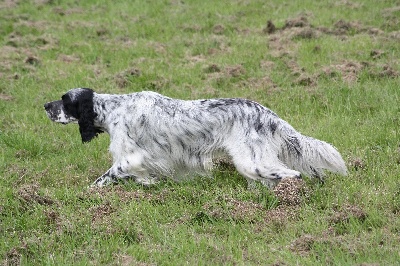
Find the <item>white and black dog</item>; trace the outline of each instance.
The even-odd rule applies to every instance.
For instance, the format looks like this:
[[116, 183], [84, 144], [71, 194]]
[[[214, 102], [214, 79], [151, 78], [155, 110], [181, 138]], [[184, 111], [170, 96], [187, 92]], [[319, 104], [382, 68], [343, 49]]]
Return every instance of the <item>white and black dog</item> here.
[[300, 178], [302, 173], [311, 176], [321, 178], [325, 169], [344, 175], [348, 173], [340, 153], [330, 144], [301, 134], [269, 109], [253, 101], [238, 98], [212, 99], [187, 101], [169, 98], [154, 92], [147, 91], [123, 95], [98, 94], [88, 88], [77, 88], [69, 91], [62, 96], [62, 100], [46, 103], [44, 107], [48, 116], [52, 121], [65, 124], [77, 121], [83, 142], [88, 142], [102, 132], [108, 132], [111, 140], [110, 149], [113, 159], [113, 166], [94, 182], [94, 186], [102, 186], [115, 182], [119, 179], [131, 177], [137, 182], [148, 185], [153, 184], [161, 177], [171, 177], [177, 180], [190, 174], [211, 172], [214, 157], [223, 155], [229, 158], [238, 171], [251, 183], [256, 179], [273, 188], [282, 178]]

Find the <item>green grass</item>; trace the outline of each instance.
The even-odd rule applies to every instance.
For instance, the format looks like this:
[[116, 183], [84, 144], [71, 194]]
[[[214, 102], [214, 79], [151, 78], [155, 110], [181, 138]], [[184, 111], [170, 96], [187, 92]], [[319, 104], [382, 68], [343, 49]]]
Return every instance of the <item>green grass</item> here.
[[[87, 265], [223, 265], [398, 265], [400, 258], [400, 180], [400, 114], [399, 65], [400, 61], [398, 1], [242, 1], [21, 1], [0, 2], [0, 263], [7, 265]], [[347, 178], [329, 174], [324, 184], [306, 178], [306, 192], [299, 195], [300, 204], [288, 205], [274, 192], [260, 186], [249, 190], [243, 177], [231, 169], [217, 168], [212, 179], [196, 177], [180, 184], [169, 181], [147, 188], [132, 183], [96, 190], [87, 189], [89, 184], [108, 169], [112, 161], [107, 151], [109, 137], [103, 134], [88, 144], [82, 145], [76, 125], [64, 126], [50, 122], [43, 109], [43, 103], [59, 98], [65, 91], [75, 87], [89, 87], [104, 93], [126, 93], [144, 90], [154, 90], [169, 96], [186, 99], [213, 97], [243, 97], [255, 100], [272, 109], [302, 133], [330, 142], [340, 150], [349, 168]], [[306, 17], [305, 28], [285, 28], [286, 21]], [[278, 28], [274, 34], [263, 33], [269, 19]]]

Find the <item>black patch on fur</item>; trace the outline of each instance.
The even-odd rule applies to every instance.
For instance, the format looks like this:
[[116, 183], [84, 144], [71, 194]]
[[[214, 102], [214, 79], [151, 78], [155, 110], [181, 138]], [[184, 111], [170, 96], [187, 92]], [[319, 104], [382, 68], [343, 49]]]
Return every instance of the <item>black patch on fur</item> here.
[[275, 134], [277, 127], [277, 123], [273, 122], [275, 121], [270, 121], [268, 125], [269, 125], [269, 128], [273, 136]]
[[321, 175], [319, 173], [314, 167], [310, 166], [310, 170], [312, 171], [312, 176], [321, 180]]
[[301, 146], [299, 140], [295, 137], [289, 137], [286, 142], [288, 150], [295, 153], [296, 155], [300, 157], [301, 155]]
[[146, 127], [148, 125], [148, 121], [147, 117], [143, 114], [144, 115], [141, 115], [139, 123], [141, 127]]
[[257, 167], [255, 170], [256, 173], [259, 177], [263, 178], [263, 176], [261, 174], [259, 169]]
[[[94, 120], [97, 116], [94, 111], [93, 104], [93, 90], [85, 88], [77, 97], [77, 101], [71, 102], [71, 110], [66, 111], [75, 113], [74, 117], [78, 118], [79, 129], [81, 136], [83, 142], [88, 142], [90, 141], [99, 134], [103, 132], [94, 126]], [[70, 97], [66, 97], [70, 99], [71, 101]]]
[[257, 133], [259, 133], [263, 134], [264, 130], [262, 129], [264, 129], [264, 125], [261, 121], [261, 117], [260, 112], [257, 108], [256, 111], [257, 109], [257, 114], [255, 118], [254, 125], [254, 127]]
[[239, 104], [243, 104], [243, 100], [234, 98], [230, 99], [226, 98], [228, 99], [222, 99], [212, 100], [202, 101], [202, 103], [206, 103], [207, 102], [209, 103], [208, 106], [210, 109], [214, 108], [218, 108], [224, 110], [226, 109], [224, 107], [231, 105]]

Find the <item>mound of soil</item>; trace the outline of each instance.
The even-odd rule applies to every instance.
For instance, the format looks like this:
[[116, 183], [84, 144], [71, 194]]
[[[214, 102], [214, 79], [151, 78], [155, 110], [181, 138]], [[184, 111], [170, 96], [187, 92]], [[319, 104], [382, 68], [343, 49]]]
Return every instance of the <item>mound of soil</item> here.
[[278, 197], [279, 200], [282, 205], [292, 206], [296, 206], [300, 204], [301, 203], [303, 198], [308, 195], [307, 187], [306, 187], [305, 183], [302, 179], [292, 178], [286, 178], [281, 181], [273, 190], [274, 194]]
[[335, 211], [331, 217], [329, 217], [328, 221], [333, 224], [347, 223], [351, 220], [349, 219], [354, 219], [359, 221], [362, 222], [366, 219], [367, 215], [367, 214], [361, 207], [354, 205], [345, 205], [345, 206]]

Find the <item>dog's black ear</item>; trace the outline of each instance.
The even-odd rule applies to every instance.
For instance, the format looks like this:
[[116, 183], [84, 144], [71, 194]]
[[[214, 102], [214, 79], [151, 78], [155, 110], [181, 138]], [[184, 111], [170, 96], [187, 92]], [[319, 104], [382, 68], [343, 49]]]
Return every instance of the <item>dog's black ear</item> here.
[[94, 120], [96, 116], [93, 106], [93, 91], [90, 89], [83, 89], [82, 93], [79, 96], [78, 110], [78, 114], [79, 120], [78, 120], [80, 135], [81, 133], [82, 142], [89, 142], [100, 133], [102, 133], [102, 131], [94, 127]]

